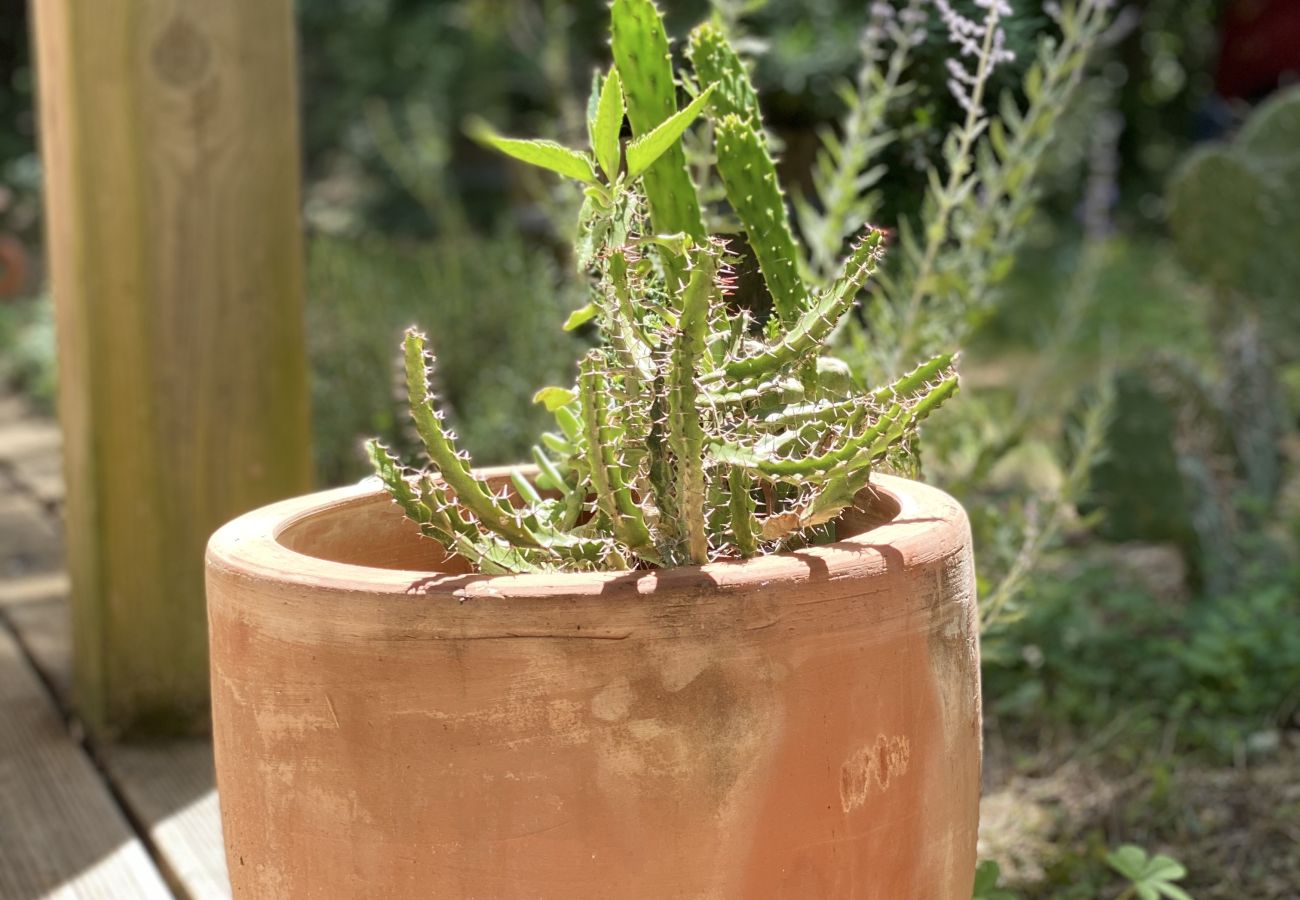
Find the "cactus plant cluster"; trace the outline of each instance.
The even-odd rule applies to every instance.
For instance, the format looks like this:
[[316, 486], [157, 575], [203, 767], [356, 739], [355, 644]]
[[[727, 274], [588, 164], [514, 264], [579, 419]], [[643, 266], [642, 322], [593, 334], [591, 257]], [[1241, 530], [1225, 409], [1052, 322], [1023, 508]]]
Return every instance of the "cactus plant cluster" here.
[[1168, 198], [1169, 224], [1185, 265], [1222, 292], [1254, 302], [1274, 328], [1299, 325], [1300, 257], [1295, 251], [1300, 244], [1300, 87], [1292, 87], [1266, 102], [1253, 113], [1231, 143], [1205, 146], [1190, 155], [1171, 181]]
[[[537, 476], [515, 473], [512, 492], [493, 493], [445, 427], [430, 390], [431, 355], [422, 334], [408, 330], [403, 348], [413, 418], [432, 465], [412, 473], [375, 441], [368, 448], [377, 473], [393, 497], [425, 533], [489, 573], [680, 566], [782, 551], [833, 537], [836, 520], [866, 487], [872, 468], [903, 450], [919, 422], [957, 389], [951, 355], [936, 356], [888, 386], [862, 390], [826, 349], [881, 259], [885, 235], [867, 225], [839, 267], [838, 276], [819, 286], [805, 276], [748, 72], [722, 32], [708, 23], [696, 28], [686, 49], [692, 68], [680, 83], [694, 98], [682, 108], [662, 17], [652, 0], [613, 0], [611, 34], [614, 66], [597, 82], [589, 108], [590, 154], [545, 141], [506, 139], [479, 125], [479, 138], [507, 154], [574, 179], [585, 189], [576, 257], [592, 282], [592, 300], [566, 327], [594, 320], [604, 340], [581, 360], [575, 386], [544, 388], [537, 396], [556, 416], [558, 429], [533, 450]], [[725, 237], [707, 234], [701, 200], [687, 167], [680, 136], [702, 115], [712, 126], [717, 173], [770, 293], [771, 313], [764, 319], [731, 298], [737, 250]], [[620, 139], [626, 118], [633, 137]]]

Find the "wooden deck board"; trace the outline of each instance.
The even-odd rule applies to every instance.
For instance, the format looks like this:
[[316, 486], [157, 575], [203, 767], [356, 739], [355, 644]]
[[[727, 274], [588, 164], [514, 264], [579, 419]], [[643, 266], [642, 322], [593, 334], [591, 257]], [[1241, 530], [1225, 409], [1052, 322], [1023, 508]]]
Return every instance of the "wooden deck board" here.
[[17, 634], [23, 650], [45, 680], [54, 690], [57, 703], [67, 709], [70, 704], [72, 650], [70, 636], [70, 624], [65, 593], [4, 605], [4, 615]]
[[116, 745], [105, 754], [110, 775], [138, 821], [144, 823], [157, 852], [173, 880], [182, 887], [188, 900], [229, 900], [231, 893], [225, 862], [210, 743], [204, 739], [148, 745]]
[[[209, 741], [194, 740], [145, 745], [109, 745], [96, 750], [109, 781], [68, 733], [58, 709], [71, 707], [72, 640], [68, 579], [64, 566], [61, 526], [49, 503], [62, 496], [58, 431], [52, 422], [30, 415], [18, 398], [0, 395], [0, 900], [151, 900], [178, 896], [186, 900], [228, 900], [229, 895]], [[160, 863], [154, 863], [132, 826], [145, 835]]]
[[[211, 746], [207, 740], [198, 739], [157, 744], [110, 745], [101, 753], [108, 773], [135, 821], [145, 829], [169, 877], [187, 900], [227, 900], [231, 895], [226, 870], [214, 780]], [[45, 679], [66, 702], [70, 687], [71, 641], [65, 582], [51, 578], [42, 590], [31, 590], [18, 601], [16, 592], [0, 592], [0, 606]], [[0, 730], [7, 726], [4, 714], [0, 713]], [[8, 900], [9, 895], [0, 890], [0, 900]]]
[[58, 712], [7, 629], [0, 630], [0, 780], [0, 896], [8, 900], [169, 900], [173, 896], [82, 749], [70, 739]]

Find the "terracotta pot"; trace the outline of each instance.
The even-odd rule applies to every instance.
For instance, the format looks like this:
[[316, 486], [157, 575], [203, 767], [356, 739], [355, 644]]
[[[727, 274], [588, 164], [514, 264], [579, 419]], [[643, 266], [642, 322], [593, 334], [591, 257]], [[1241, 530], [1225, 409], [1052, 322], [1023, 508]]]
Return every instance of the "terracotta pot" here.
[[456, 568], [374, 488], [362, 485], [291, 500], [246, 515], [216, 532], [207, 555], [216, 759], [225, 840], [233, 889], [238, 898], [564, 900], [666, 900], [670, 898], [968, 900], [975, 862], [981, 747], [977, 624], [968, 523], [958, 503], [932, 487], [880, 476], [869, 513], [855, 513], [839, 543], [791, 554], [670, 571], [499, 577], [435, 573]]

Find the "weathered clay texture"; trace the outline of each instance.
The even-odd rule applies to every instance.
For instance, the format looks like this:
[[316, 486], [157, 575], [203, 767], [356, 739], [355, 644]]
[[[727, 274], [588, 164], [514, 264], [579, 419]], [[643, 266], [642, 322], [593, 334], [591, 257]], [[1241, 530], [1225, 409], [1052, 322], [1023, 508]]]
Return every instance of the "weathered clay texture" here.
[[341, 489], [267, 507], [225, 526], [209, 545], [208, 586], [216, 763], [231, 880], [238, 899], [674, 900], [967, 900], [975, 861], [980, 765], [978, 648], [968, 523], [953, 499], [921, 484], [881, 476], [877, 518], [893, 519], [831, 546], [750, 561], [658, 572], [493, 577], [449, 573], [437, 545], [419, 537], [384, 495], [368, 487]]

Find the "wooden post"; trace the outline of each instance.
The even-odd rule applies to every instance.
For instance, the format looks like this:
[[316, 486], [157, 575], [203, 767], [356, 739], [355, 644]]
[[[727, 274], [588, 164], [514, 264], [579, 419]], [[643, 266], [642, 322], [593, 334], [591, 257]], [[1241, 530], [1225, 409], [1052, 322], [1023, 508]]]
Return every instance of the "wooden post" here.
[[67, 544], [72, 581], [76, 688], [81, 715], [99, 734], [177, 733], [207, 728], [208, 677], [202, 555], [209, 532], [235, 514], [309, 487], [310, 455], [303, 322], [295, 49], [291, 0], [32, 0], [46, 185], [47, 236], [59, 342], [59, 403], [65, 446]]

